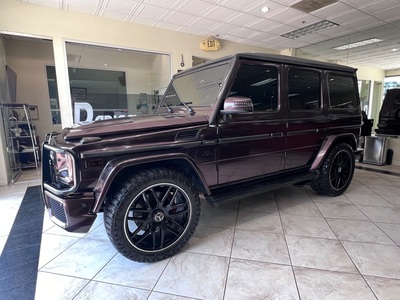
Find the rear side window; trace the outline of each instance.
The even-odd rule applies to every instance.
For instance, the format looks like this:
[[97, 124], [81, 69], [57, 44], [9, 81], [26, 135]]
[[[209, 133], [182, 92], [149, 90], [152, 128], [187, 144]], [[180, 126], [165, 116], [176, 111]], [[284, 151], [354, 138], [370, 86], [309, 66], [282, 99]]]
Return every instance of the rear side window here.
[[330, 104], [331, 108], [336, 109], [351, 108], [355, 108], [359, 105], [357, 96], [357, 92], [356, 83], [354, 77], [336, 74], [329, 74], [329, 82], [328, 80], [329, 88]]
[[289, 71], [288, 85], [289, 89], [289, 108], [292, 110], [319, 110], [321, 107], [321, 84], [320, 75], [317, 71], [302, 69], [291, 68]]
[[242, 96], [251, 98], [254, 106], [254, 111], [276, 111], [278, 108], [278, 73], [276, 68], [270, 66], [262, 65], [247, 64], [243, 63], [239, 69], [229, 95], [232, 96]]

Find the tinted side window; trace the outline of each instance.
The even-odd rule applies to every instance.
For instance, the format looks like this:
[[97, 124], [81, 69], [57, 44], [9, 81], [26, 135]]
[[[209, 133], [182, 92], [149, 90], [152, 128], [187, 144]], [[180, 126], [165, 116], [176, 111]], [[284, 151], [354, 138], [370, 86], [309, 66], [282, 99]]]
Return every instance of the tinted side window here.
[[230, 96], [244, 96], [252, 99], [255, 111], [276, 111], [278, 108], [278, 74], [275, 68], [270, 66], [258, 65], [242, 64], [239, 69], [235, 80], [230, 92]]
[[355, 81], [353, 77], [349, 76], [334, 74], [329, 74], [329, 85], [330, 105], [332, 109], [354, 108], [358, 107], [358, 99], [356, 95], [357, 91]]
[[319, 110], [321, 106], [321, 90], [320, 77], [319, 73], [315, 71], [291, 68], [289, 71], [288, 85], [289, 87], [289, 108], [292, 110]]

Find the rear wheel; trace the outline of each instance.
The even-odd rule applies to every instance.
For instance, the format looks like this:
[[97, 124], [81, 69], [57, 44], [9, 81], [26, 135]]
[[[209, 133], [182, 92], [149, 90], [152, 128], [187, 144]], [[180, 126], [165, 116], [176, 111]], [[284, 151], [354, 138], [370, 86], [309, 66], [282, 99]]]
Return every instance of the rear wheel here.
[[107, 205], [105, 216], [105, 224], [107, 233], [112, 243], [119, 252], [129, 259], [140, 262], [154, 262], [172, 256], [187, 242], [195, 230], [199, 220], [200, 212], [200, 201], [198, 193], [183, 174], [175, 170], [157, 168], [149, 170], [141, 171], [130, 178], [118, 188]]
[[320, 169], [320, 176], [309, 185], [318, 193], [331, 196], [337, 196], [343, 194], [350, 184], [353, 178], [355, 163], [355, 158], [351, 147], [348, 144], [342, 143], [333, 147], [328, 155], [325, 159]]

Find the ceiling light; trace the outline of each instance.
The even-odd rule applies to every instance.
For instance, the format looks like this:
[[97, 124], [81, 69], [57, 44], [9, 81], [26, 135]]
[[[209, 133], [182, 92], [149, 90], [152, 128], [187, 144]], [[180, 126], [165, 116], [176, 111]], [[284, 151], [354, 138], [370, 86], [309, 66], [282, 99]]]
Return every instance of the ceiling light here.
[[284, 34], [280, 36], [292, 39], [296, 39], [316, 32], [322, 30], [338, 26], [338, 24], [325, 20], [318, 22], [304, 27]]
[[390, 51], [394, 52], [400, 50], [397, 48], [395, 48]]
[[333, 48], [333, 49], [338, 50], [345, 50], [362, 46], [370, 44], [377, 43], [382, 41], [384, 40], [376, 38], [372, 38], [370, 39], [364, 40], [352, 43], [339, 46]]
[[265, 6], [261, 8], [261, 12], [265, 13], [269, 11], [271, 9], [269, 7]]

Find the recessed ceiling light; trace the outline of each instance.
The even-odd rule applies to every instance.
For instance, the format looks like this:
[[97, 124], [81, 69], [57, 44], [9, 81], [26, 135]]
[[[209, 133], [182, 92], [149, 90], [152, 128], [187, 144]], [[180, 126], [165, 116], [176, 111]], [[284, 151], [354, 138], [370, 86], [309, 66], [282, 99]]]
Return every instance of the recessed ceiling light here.
[[372, 38], [370, 39], [364, 40], [352, 43], [339, 46], [333, 48], [333, 49], [338, 50], [345, 50], [362, 46], [370, 44], [377, 43], [382, 41], [384, 40], [376, 38]]
[[261, 8], [261, 12], [265, 13], [269, 11], [271, 9], [269, 7], [265, 6]]
[[395, 48], [390, 51], [394, 52], [400, 50], [397, 48]]

